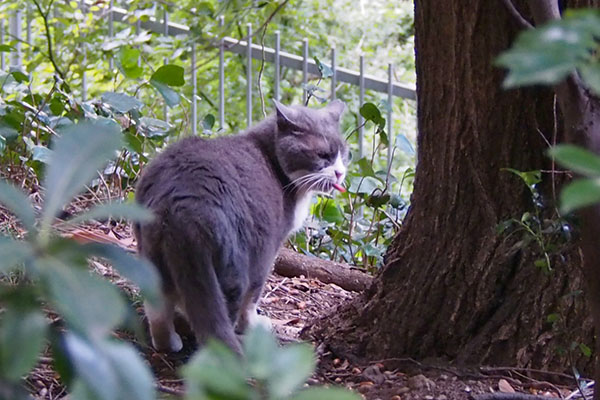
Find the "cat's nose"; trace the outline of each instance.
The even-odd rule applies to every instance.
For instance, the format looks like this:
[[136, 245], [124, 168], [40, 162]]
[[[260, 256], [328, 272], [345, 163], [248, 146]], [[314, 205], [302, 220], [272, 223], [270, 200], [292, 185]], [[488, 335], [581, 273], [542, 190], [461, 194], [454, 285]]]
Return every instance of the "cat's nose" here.
[[335, 171], [335, 175], [337, 179], [339, 179], [343, 176], [343, 172], [336, 170]]

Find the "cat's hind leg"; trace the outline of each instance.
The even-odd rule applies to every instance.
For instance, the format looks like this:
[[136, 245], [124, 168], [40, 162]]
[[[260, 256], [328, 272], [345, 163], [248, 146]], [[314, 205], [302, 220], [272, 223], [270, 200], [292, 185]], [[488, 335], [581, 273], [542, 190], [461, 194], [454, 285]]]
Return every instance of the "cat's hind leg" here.
[[175, 303], [171, 296], [166, 296], [161, 306], [155, 307], [147, 302], [144, 302], [145, 313], [148, 319], [153, 348], [160, 351], [178, 352], [184, 347], [180, 336], [176, 333], [174, 325]]
[[262, 296], [262, 287], [261, 287], [249, 292], [243, 305], [242, 311], [236, 327], [236, 333], [243, 334], [246, 329], [260, 326], [269, 331], [272, 329], [272, 324], [270, 318], [264, 315], [258, 314], [258, 303]]

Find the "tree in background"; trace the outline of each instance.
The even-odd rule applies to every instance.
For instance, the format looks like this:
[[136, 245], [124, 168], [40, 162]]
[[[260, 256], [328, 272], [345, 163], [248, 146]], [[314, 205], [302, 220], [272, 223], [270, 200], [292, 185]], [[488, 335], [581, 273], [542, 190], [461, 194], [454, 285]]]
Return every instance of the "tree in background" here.
[[[502, 1], [446, 2], [443, 8], [431, 0], [416, 0], [415, 12], [418, 109], [418, 165], [410, 208], [402, 228], [387, 253], [386, 265], [369, 291], [336, 315], [311, 331], [327, 339], [336, 351], [375, 359], [404, 356], [452, 358], [460, 363], [510, 365], [563, 369], [575, 364], [580, 368], [591, 368], [592, 326], [589, 309], [595, 318], [600, 290], [598, 283], [600, 208], [588, 208], [582, 215], [582, 242], [571, 239], [571, 221], [563, 220], [554, 207], [561, 175], [553, 172], [554, 164], [543, 154], [551, 145], [568, 139], [600, 152], [598, 101], [572, 76], [553, 90], [538, 88], [506, 91], [501, 87], [505, 72], [492, 65], [499, 54], [508, 48], [527, 22], [516, 9], [539, 24], [560, 17], [557, 1]], [[565, 1], [563, 7], [599, 6], [598, 1]], [[588, 305], [580, 293], [585, 288]]]

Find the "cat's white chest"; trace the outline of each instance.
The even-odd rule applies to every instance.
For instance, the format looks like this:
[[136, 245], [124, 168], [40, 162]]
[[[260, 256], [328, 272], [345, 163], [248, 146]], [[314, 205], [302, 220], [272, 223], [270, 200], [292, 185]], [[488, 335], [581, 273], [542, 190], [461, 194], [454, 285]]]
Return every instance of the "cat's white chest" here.
[[295, 206], [292, 224], [292, 227], [290, 233], [294, 232], [300, 229], [303, 225], [309, 213], [312, 197], [312, 193], [308, 192], [298, 199]]

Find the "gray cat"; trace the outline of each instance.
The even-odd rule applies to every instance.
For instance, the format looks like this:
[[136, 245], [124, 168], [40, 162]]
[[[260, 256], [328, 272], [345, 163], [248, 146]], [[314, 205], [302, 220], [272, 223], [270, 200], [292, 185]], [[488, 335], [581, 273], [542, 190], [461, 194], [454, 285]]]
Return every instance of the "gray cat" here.
[[288, 107], [276, 102], [276, 113], [241, 134], [208, 140], [196, 137], [184, 139], [170, 146], [147, 166], [137, 186], [136, 200], [153, 211], [156, 217], [152, 222], [134, 226], [139, 252], [154, 263], [162, 275], [165, 304], [160, 310], [145, 304], [153, 345], [156, 349], [175, 352], [182, 349], [182, 340], [174, 330], [173, 318], [176, 305], [184, 312], [199, 344], [210, 337], [217, 338], [239, 353], [240, 343], [236, 333], [242, 333], [248, 325], [268, 322], [268, 318], [257, 316], [256, 306], [278, 250], [288, 235], [301, 227], [308, 214], [312, 192], [330, 192], [334, 189], [342, 191], [348, 157], [347, 147], [339, 132], [339, 120], [345, 106], [339, 100], [319, 110], [298, 106]]

